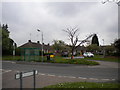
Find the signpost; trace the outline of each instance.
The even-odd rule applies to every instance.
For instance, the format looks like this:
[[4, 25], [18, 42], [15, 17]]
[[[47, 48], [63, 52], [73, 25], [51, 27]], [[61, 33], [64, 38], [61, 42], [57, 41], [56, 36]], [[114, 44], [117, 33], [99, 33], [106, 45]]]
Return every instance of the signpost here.
[[15, 74], [15, 79], [20, 79], [20, 90], [22, 90], [22, 78], [26, 77], [33, 76], [33, 79], [34, 83], [33, 81], [34, 90], [35, 90], [35, 84], [36, 86], [35, 79], [35, 75], [39, 73], [38, 72], [37, 70], [32, 70], [34, 71], [26, 72], [22, 72]]

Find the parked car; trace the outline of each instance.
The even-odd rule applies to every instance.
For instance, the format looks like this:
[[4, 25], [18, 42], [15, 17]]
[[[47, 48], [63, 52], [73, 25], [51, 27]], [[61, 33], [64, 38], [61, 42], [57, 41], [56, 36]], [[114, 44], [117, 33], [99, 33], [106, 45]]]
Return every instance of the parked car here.
[[66, 57], [68, 57], [69, 53], [67, 52], [63, 52], [62, 51], [61, 56]]
[[90, 52], [86, 52], [82, 55], [85, 57], [94, 57], [94, 54]]

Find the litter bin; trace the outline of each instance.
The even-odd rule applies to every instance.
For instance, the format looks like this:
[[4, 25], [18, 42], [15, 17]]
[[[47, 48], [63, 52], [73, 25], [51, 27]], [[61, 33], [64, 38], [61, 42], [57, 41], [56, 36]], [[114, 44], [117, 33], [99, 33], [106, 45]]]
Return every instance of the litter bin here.
[[50, 55], [47, 55], [47, 60], [50, 60]]

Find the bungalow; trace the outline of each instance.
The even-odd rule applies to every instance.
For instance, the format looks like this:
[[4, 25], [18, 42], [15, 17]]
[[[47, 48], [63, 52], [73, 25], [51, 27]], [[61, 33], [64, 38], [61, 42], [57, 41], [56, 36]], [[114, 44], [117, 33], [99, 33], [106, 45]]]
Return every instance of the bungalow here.
[[[38, 60], [39, 60], [39, 57], [42, 50], [42, 43], [41, 45], [39, 41], [36, 42], [38, 43], [33, 42], [30, 40], [28, 40], [28, 42], [24, 44], [19, 47], [21, 51], [21, 56], [22, 58], [21, 59], [25, 61]], [[43, 44], [43, 49], [44, 51], [42, 52], [47, 53], [51, 50], [51, 48], [49, 44], [47, 45]]]

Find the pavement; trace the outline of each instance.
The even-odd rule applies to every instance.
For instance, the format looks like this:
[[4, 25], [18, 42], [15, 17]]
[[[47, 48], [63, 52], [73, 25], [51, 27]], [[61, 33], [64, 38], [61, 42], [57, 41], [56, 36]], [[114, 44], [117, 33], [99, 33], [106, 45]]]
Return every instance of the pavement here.
[[[16, 73], [30, 71], [34, 69], [39, 71], [38, 75], [36, 75], [36, 88], [42, 88], [49, 85], [52, 85], [65, 82], [80, 82], [84, 81], [91, 82], [111, 82], [115, 83], [118, 82], [118, 63], [111, 62], [107, 62], [99, 61], [97, 62], [100, 62], [100, 65], [94, 66], [79, 65], [71, 64], [65, 64], [45, 63], [31, 62], [11, 61], [3, 61], [3, 64], [2, 73], [0, 73], [1, 74], [3, 75], [2, 81], [3, 85], [2, 83], [3, 88], [19, 88], [20, 86], [20, 80], [16, 80], [15, 77], [15, 75]], [[30, 77], [23, 78], [23, 88], [32, 88], [33, 86], [33, 78], [32, 76]]]

